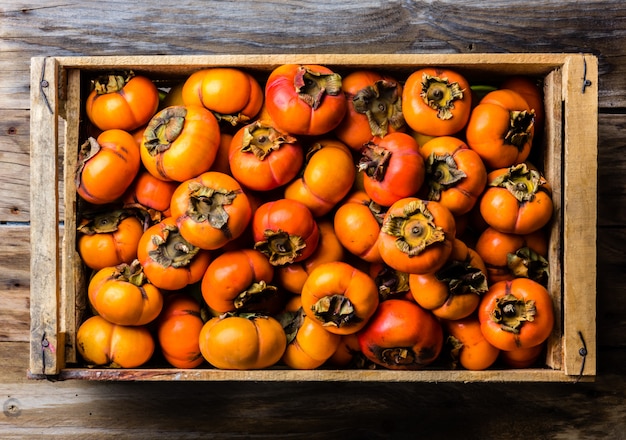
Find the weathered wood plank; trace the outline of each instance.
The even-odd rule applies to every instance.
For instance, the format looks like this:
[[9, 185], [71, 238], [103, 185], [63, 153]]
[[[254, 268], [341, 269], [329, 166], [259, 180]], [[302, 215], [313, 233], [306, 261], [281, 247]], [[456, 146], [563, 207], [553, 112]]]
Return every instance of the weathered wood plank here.
[[[31, 56], [148, 54], [255, 53], [368, 53], [374, 48], [381, 53], [561, 52], [575, 53], [592, 51], [601, 59], [600, 106], [608, 108], [626, 107], [626, 49], [622, 43], [626, 5], [618, 0], [595, 0], [582, 3], [576, 1], [519, 3], [514, 5], [504, 0], [481, 3], [466, 1], [429, 2], [423, 1], [386, 3], [376, 0], [353, 2], [318, 1], [313, 5], [303, 1], [282, 2], [230, 1], [195, 2], [181, 1], [169, 6], [167, 15], [149, 2], [47, 3], [31, 6], [4, 0], [0, 2], [3, 24], [3, 38], [0, 44], [0, 70], [6, 78], [24, 78], [28, 70], [28, 60]], [[27, 84], [0, 81], [1, 107], [28, 109]], [[196, 28], [203, 30], [189, 39]], [[158, 38], [154, 37], [154, 29], [158, 29]], [[274, 32], [266, 32], [268, 24]]]
[[[58, 84], [58, 64], [53, 58], [35, 58], [33, 62], [31, 81], [31, 150], [30, 187], [38, 190], [31, 199], [31, 214], [30, 229], [33, 248], [31, 255], [31, 274], [36, 272], [39, 276], [31, 278], [30, 326], [31, 330], [31, 350], [30, 369], [33, 374], [54, 374], [62, 367], [61, 360], [64, 353], [64, 341], [60, 332], [59, 319], [60, 266], [59, 247], [59, 219], [57, 207], [59, 203], [58, 184], [59, 179], [56, 161], [58, 153], [58, 100], [55, 94], [46, 95], [48, 89], [55, 90]], [[40, 82], [39, 70], [46, 71], [47, 88], [37, 86]]]
[[1, 343], [0, 357], [7, 360], [0, 374], [5, 417], [0, 418], [0, 429], [5, 439], [35, 437], [45, 432], [46, 438], [78, 439], [82, 438], [113, 439], [207, 438], [314, 439], [342, 438], [349, 439], [385, 439], [419, 435], [420, 438], [492, 438], [513, 439], [524, 433], [536, 438], [621, 438], [626, 425], [626, 412], [618, 410], [626, 399], [626, 359], [622, 351], [605, 354], [606, 364], [619, 365], [612, 373], [601, 373], [596, 383], [560, 384], [451, 384], [293, 383], [285, 384], [268, 382], [166, 383], [126, 383], [67, 381], [60, 382], [26, 381], [23, 376], [28, 358], [26, 343]]

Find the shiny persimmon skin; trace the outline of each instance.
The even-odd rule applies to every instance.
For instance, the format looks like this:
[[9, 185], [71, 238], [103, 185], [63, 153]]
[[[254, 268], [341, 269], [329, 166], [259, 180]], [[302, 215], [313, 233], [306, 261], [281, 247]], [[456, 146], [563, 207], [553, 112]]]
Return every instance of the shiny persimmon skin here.
[[[220, 172], [208, 171], [179, 184], [171, 197], [170, 215], [176, 219], [176, 223], [182, 235], [189, 243], [202, 249], [213, 250], [219, 249], [229, 242], [238, 238], [245, 230], [249, 224], [252, 217], [252, 208], [247, 196], [237, 181], [229, 175]], [[196, 193], [198, 185], [204, 191], [215, 191], [214, 196], [219, 193], [229, 194], [233, 196], [232, 200], [222, 205], [222, 214], [226, 219], [223, 226], [217, 227], [212, 223], [213, 217], [197, 218], [191, 213], [195, 212], [194, 201], [198, 199]]]
[[163, 307], [163, 296], [160, 290], [152, 284], [146, 282], [138, 286], [124, 279], [116, 279], [117, 267], [105, 267], [97, 272], [91, 279], [88, 285], [88, 298], [93, 309], [101, 316], [110, 322], [119, 325], [135, 326], [149, 324], [158, 317]]
[[488, 170], [508, 167], [525, 161], [529, 156], [532, 144], [532, 139], [534, 135], [534, 124], [530, 126], [528, 139], [519, 147], [505, 140], [505, 136], [511, 127], [511, 112], [518, 111], [525, 111], [530, 112], [531, 110], [524, 98], [515, 91], [506, 89], [500, 89], [488, 93], [473, 110], [465, 132], [468, 146], [480, 155]]
[[454, 237], [456, 236], [456, 224], [454, 218], [449, 209], [437, 202], [431, 201], [423, 201], [432, 216], [435, 227], [442, 228], [444, 235], [443, 240], [425, 247], [418, 255], [410, 256], [399, 249], [396, 244], [396, 237], [383, 231], [385, 223], [390, 221], [393, 216], [403, 216], [404, 209], [409, 204], [420, 199], [413, 197], [400, 199], [389, 208], [385, 215], [379, 236], [378, 247], [382, 260], [391, 267], [402, 272], [413, 273], [424, 273], [433, 272], [441, 268], [446, 262], [452, 251]]
[[141, 160], [147, 171], [157, 178], [168, 181], [183, 182], [209, 170], [214, 163], [220, 144], [220, 130], [218, 122], [214, 115], [204, 107], [196, 106], [180, 106], [178, 107], [169, 107], [162, 110], [153, 117], [151, 124], [157, 118], [162, 117], [169, 109], [178, 108], [186, 109], [183, 128], [166, 150], [151, 154], [147, 147], [146, 129], [140, 148]]
[[220, 317], [215, 317], [206, 322], [199, 335], [200, 349], [203, 356], [210, 364], [219, 369], [244, 370], [260, 369], [267, 368], [275, 364], [281, 359], [286, 347], [286, 335], [281, 325], [275, 318], [268, 316], [256, 316], [248, 318], [227, 315]]
[[[341, 335], [355, 333], [364, 327], [377, 308], [379, 303], [378, 289], [372, 278], [367, 274], [344, 262], [338, 261], [319, 265], [311, 272], [302, 288], [301, 295], [302, 307], [307, 316], [324, 327], [329, 332]], [[343, 298], [352, 304], [354, 317], [347, 322], [339, 324], [329, 322], [315, 313], [315, 305], [324, 298], [334, 296]]]
[[[462, 319], [472, 314], [477, 308], [480, 302], [479, 294], [469, 292], [455, 295], [450, 290], [449, 284], [439, 279], [436, 272], [430, 272], [421, 274], [414, 273], [409, 275], [409, 283], [411, 292], [416, 302], [425, 309], [430, 311], [439, 318], [450, 320]], [[447, 262], [463, 262], [468, 264], [473, 268], [478, 269], [487, 277], [487, 270], [481, 258], [475, 250], [470, 248], [459, 239], [455, 238], [452, 252]]]
[[271, 231], [276, 232], [281, 231], [285, 232], [291, 236], [296, 236], [301, 237], [304, 241], [305, 246], [302, 250], [298, 251], [292, 262], [297, 262], [302, 261], [311, 256], [318, 246], [320, 232], [318, 225], [311, 212], [305, 205], [297, 201], [282, 198], [267, 202], [258, 207], [253, 216], [252, 223], [252, 230], [254, 242], [259, 243], [266, 239], [265, 231]]
[[[483, 162], [479, 155], [468, 147], [462, 140], [451, 136], [440, 136], [432, 139], [420, 147], [420, 152], [426, 162], [431, 154], [451, 157], [458, 170], [462, 171], [466, 176], [451, 186], [441, 190], [438, 198], [431, 199], [441, 203], [451, 211], [453, 215], [458, 216], [468, 213], [474, 207], [485, 188], [487, 180], [487, 171]], [[424, 191], [428, 188], [432, 181], [437, 181], [436, 177], [427, 172], [425, 180]]]
[[532, 233], [524, 235], [504, 233], [497, 230], [491, 227], [487, 227], [479, 236], [476, 242], [475, 249], [481, 257], [485, 263], [490, 284], [500, 281], [507, 280], [512, 280], [515, 276], [508, 267], [507, 258], [508, 254], [513, 254], [521, 248], [528, 247], [546, 259], [548, 255], [548, 238], [546, 233], [541, 229]]
[[156, 112], [159, 104], [159, 93], [154, 83], [148, 78], [141, 76], [135, 76], [128, 81], [120, 91], [102, 94], [98, 94], [95, 90], [91, 91], [86, 100], [86, 113], [91, 122], [101, 130], [119, 129], [128, 131], [132, 131], [147, 123]]
[[342, 246], [351, 253], [356, 256], [367, 262], [382, 262], [378, 248], [378, 243], [380, 231], [380, 223], [382, 219], [378, 220], [377, 215], [370, 208], [372, 201], [370, 197], [363, 191], [354, 191], [340, 204], [333, 217], [333, 221], [335, 233]]
[[320, 233], [318, 245], [314, 253], [309, 257], [303, 261], [282, 266], [276, 268], [275, 275], [279, 285], [290, 292], [296, 294], [300, 294], [303, 286], [311, 271], [316, 267], [321, 264], [334, 261], [342, 261], [345, 255], [345, 250], [338, 239], [335, 233], [333, 223], [329, 220], [318, 221], [318, 226]]
[[376, 147], [386, 149], [391, 155], [389, 161], [385, 167], [384, 174], [381, 180], [370, 176], [366, 173], [363, 178], [365, 192], [377, 203], [383, 206], [390, 206], [397, 201], [405, 197], [414, 196], [423, 184], [425, 176], [425, 167], [424, 160], [419, 151], [419, 146], [413, 137], [405, 133], [397, 132], [387, 135], [383, 138], [374, 137], [371, 141]]
[[163, 310], [157, 322], [157, 337], [162, 354], [168, 363], [177, 368], [194, 368], [202, 364], [204, 360], [199, 348], [199, 336], [204, 323], [201, 316], [200, 304], [189, 295], [181, 293], [173, 293], [167, 297]]
[[[453, 135], [463, 130], [469, 120], [471, 108], [471, 99], [470, 86], [466, 79], [459, 73], [451, 70], [432, 67], [428, 67], [413, 72], [405, 81], [402, 97], [402, 107], [404, 117], [408, 126], [416, 132], [429, 136], [438, 136]], [[437, 110], [430, 107], [420, 95], [423, 91], [422, 80], [424, 74], [447, 80], [450, 84], [457, 83], [463, 92], [462, 98], [454, 100], [454, 106], [451, 110], [453, 116], [449, 119], [442, 119], [437, 116]]]
[[290, 142], [282, 142], [277, 149], [272, 150], [263, 158], [259, 158], [252, 152], [244, 150], [243, 140], [247, 138], [249, 131], [257, 125], [253, 123], [240, 128], [233, 136], [228, 153], [230, 173], [245, 187], [255, 191], [269, 191], [286, 185], [296, 177], [301, 168], [304, 161], [304, 151], [301, 143], [295, 138]]
[[143, 233], [143, 224], [137, 217], [131, 216], [121, 220], [116, 231], [108, 233], [97, 233], [92, 235], [82, 234], [78, 237], [77, 241], [78, 251], [84, 264], [92, 269], [97, 270], [123, 263], [130, 264], [137, 256], [137, 247]]
[[[353, 103], [353, 98], [364, 89], [371, 88], [378, 82], [383, 81], [396, 88], [399, 100], [401, 99], [402, 91], [402, 85], [393, 78], [370, 70], [356, 70], [345, 76], [342, 81], [342, 86], [347, 102], [347, 110], [345, 115], [338, 127], [334, 130], [334, 134], [344, 143], [350, 148], [355, 151], [359, 151], [365, 143], [369, 141], [377, 133], [373, 133], [367, 117], [364, 113], [360, 113], [356, 111]], [[387, 134], [404, 130], [404, 124], [401, 129], [397, 129], [391, 124], [387, 124]]]
[[329, 133], [338, 126], [344, 116], [347, 109], [347, 103], [341, 89], [337, 95], [325, 94], [319, 106], [315, 108], [300, 98], [296, 90], [295, 80], [300, 69], [307, 69], [320, 74], [334, 74], [332, 70], [324, 66], [312, 65], [284, 64], [272, 71], [266, 81], [265, 94], [266, 98], [265, 103], [268, 114], [278, 127], [288, 133], [295, 135], [321, 135]]
[[459, 320], [442, 320], [442, 324], [448, 335], [452, 336], [462, 345], [457, 358], [458, 362], [464, 369], [478, 371], [487, 369], [495, 363], [501, 351], [489, 343], [484, 337], [481, 331], [480, 323], [474, 314]]
[[146, 230], [141, 237], [137, 249], [137, 257], [144, 269], [144, 272], [151, 283], [164, 290], [178, 290], [201, 280], [211, 260], [211, 255], [208, 250], [199, 249], [188, 264], [177, 267], [170, 265], [166, 266], [160, 263], [149, 254], [158, 249], [158, 245], [154, 243], [155, 238], [161, 240], [168, 237], [167, 229], [171, 228], [177, 231], [176, 222], [173, 217], [167, 217]]
[[[540, 284], [527, 278], [518, 278], [508, 281], [501, 281], [491, 285], [487, 293], [483, 295], [478, 308], [478, 315], [481, 325], [481, 331], [489, 343], [502, 350], [508, 351], [520, 348], [529, 348], [541, 344], [550, 336], [554, 323], [554, 309], [551, 297], [547, 289]], [[536, 312], [533, 320], [523, 322], [517, 334], [503, 329], [501, 325], [493, 320], [491, 315], [496, 308], [496, 301], [509, 293], [519, 300], [526, 302], [533, 301]]]
[[328, 138], [316, 141], [304, 165], [302, 176], [291, 181], [285, 188], [284, 198], [299, 201], [307, 206], [315, 217], [320, 217], [330, 212], [350, 191], [354, 182], [356, 171], [351, 151], [346, 145], [337, 140]]
[[274, 279], [274, 268], [269, 261], [261, 252], [251, 249], [239, 249], [222, 253], [212, 260], [202, 278], [201, 289], [204, 300], [211, 309], [219, 314], [234, 311], [252, 311], [248, 309], [240, 310], [235, 303], [239, 294], [247, 290], [254, 283], [263, 282], [269, 285]]
[[111, 323], [100, 316], [96, 315], [87, 319], [79, 326], [76, 337], [78, 351], [86, 362], [91, 365], [100, 366], [110, 365], [125, 368], [135, 368], [144, 364], [151, 358], [155, 348], [155, 342], [149, 330], [144, 326], [122, 326]]
[[549, 183], [542, 184], [531, 200], [519, 202], [514, 195], [505, 188], [489, 186], [497, 177], [507, 172], [508, 168], [492, 170], [488, 175], [488, 186], [485, 190], [478, 205], [482, 217], [487, 224], [500, 232], [526, 235], [534, 232], [546, 226], [552, 217], [553, 211], [552, 191]]
[[214, 162], [211, 167], [209, 171], [214, 171], [221, 172], [225, 174], [232, 175], [230, 168], [229, 159], [229, 153], [233, 135], [222, 131], [220, 137], [220, 144]]
[[171, 198], [178, 185], [178, 182], [160, 180], [145, 170], [140, 171], [131, 186], [124, 195], [124, 203], [127, 205], [140, 206], [149, 209], [153, 209], [162, 213], [163, 215], [168, 216], [170, 206]]
[[[438, 320], [431, 314], [413, 302], [400, 299], [392, 299], [381, 302], [365, 328], [358, 333], [358, 337], [361, 351], [369, 360], [388, 369], [399, 370], [416, 370], [421, 369], [429, 365], [437, 359], [443, 347], [443, 329]], [[384, 355], [389, 350], [396, 351], [400, 354], [407, 350], [409, 356], [402, 361], [398, 362], [392, 361], [397, 358], [391, 353], [388, 358]]]
[[301, 304], [300, 297], [296, 296], [293, 300], [289, 301], [286, 307], [286, 311], [292, 313], [301, 314], [301, 320], [296, 332], [295, 336], [288, 344], [282, 358], [282, 362], [288, 366], [295, 369], [314, 369], [319, 367], [325, 363], [333, 354], [336, 351], [342, 336], [329, 332], [317, 322], [306, 316], [301, 308]]
[[259, 112], [263, 104], [263, 91], [257, 80], [250, 74], [240, 69], [227, 67], [204, 68], [191, 74], [184, 83], [182, 90], [182, 98], [185, 105], [201, 105], [212, 111], [221, 115], [243, 115], [246, 121], [254, 118]]
[[77, 172], [77, 192], [79, 196], [90, 203], [102, 205], [113, 202], [122, 197], [132, 183], [139, 171], [141, 161], [138, 146], [132, 135], [126, 131], [117, 129], [105, 130], [97, 137], [96, 141], [100, 148], [80, 166]]

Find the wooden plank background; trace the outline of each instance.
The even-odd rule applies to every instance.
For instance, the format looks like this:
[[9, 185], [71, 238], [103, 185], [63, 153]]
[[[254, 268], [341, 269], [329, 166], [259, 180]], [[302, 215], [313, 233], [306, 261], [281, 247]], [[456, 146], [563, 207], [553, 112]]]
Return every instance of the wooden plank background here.
[[[148, 0], [84, 2], [20, 2], [0, 0], [0, 317], [0, 399], [3, 409], [0, 421], [2, 439], [33, 438], [269, 438], [355, 439], [420, 438], [626, 438], [626, 294], [624, 245], [626, 236], [626, 162], [624, 157], [626, 118], [626, 5], [621, 1], [488, 1], [355, 1], [216, 1], [182, 0], [165, 7]], [[597, 276], [598, 376], [595, 383], [561, 384], [485, 384], [205, 383], [119, 383], [53, 382], [28, 380], [30, 251], [37, 252], [38, 243], [30, 243], [29, 132], [29, 76], [30, 56], [289, 53], [369, 53], [593, 52], [599, 59], [598, 207]]]

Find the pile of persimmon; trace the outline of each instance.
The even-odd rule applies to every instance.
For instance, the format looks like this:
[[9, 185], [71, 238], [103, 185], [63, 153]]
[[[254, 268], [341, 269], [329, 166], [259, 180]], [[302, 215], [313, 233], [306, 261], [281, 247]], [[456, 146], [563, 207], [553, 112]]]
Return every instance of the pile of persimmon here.
[[77, 331], [77, 347], [87, 365], [132, 368], [149, 363], [183, 368], [260, 369], [276, 366], [298, 369], [331, 368], [380, 368], [414, 370], [430, 367], [472, 369], [541, 366], [541, 353], [554, 327], [553, 301], [548, 290], [548, 229], [554, 215], [550, 184], [533, 160], [542, 156], [543, 92], [535, 78], [516, 76], [486, 87], [472, 87], [462, 73], [450, 68], [420, 67], [400, 77], [383, 71], [286, 64], [266, 73], [235, 67], [206, 67], [161, 90], [148, 76], [122, 71], [94, 78], [85, 106], [85, 140], [79, 150], [76, 184], [78, 199], [77, 251], [88, 273], [87, 295], [92, 312]]

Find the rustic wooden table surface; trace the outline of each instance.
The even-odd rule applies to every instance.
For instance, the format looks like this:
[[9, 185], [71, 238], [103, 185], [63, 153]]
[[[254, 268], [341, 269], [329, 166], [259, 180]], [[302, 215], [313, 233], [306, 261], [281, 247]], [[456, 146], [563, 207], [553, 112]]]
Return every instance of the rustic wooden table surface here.
[[[0, 0], [0, 259], [0, 404], [0, 438], [93, 438], [265, 438], [269, 439], [508, 438], [557, 439], [626, 438], [626, 285], [624, 281], [626, 230], [626, 162], [621, 152], [626, 145], [626, 4], [620, 0], [556, 1], [355, 1], [181, 1], [164, 5], [145, 0], [133, 1], [65, 2]], [[592, 53], [599, 58], [597, 302], [597, 377], [594, 383], [541, 384], [249, 383], [55, 382], [28, 380], [30, 249], [29, 228], [29, 58], [36, 56], [292, 53], [370, 53], [468, 53], [547, 52]]]

